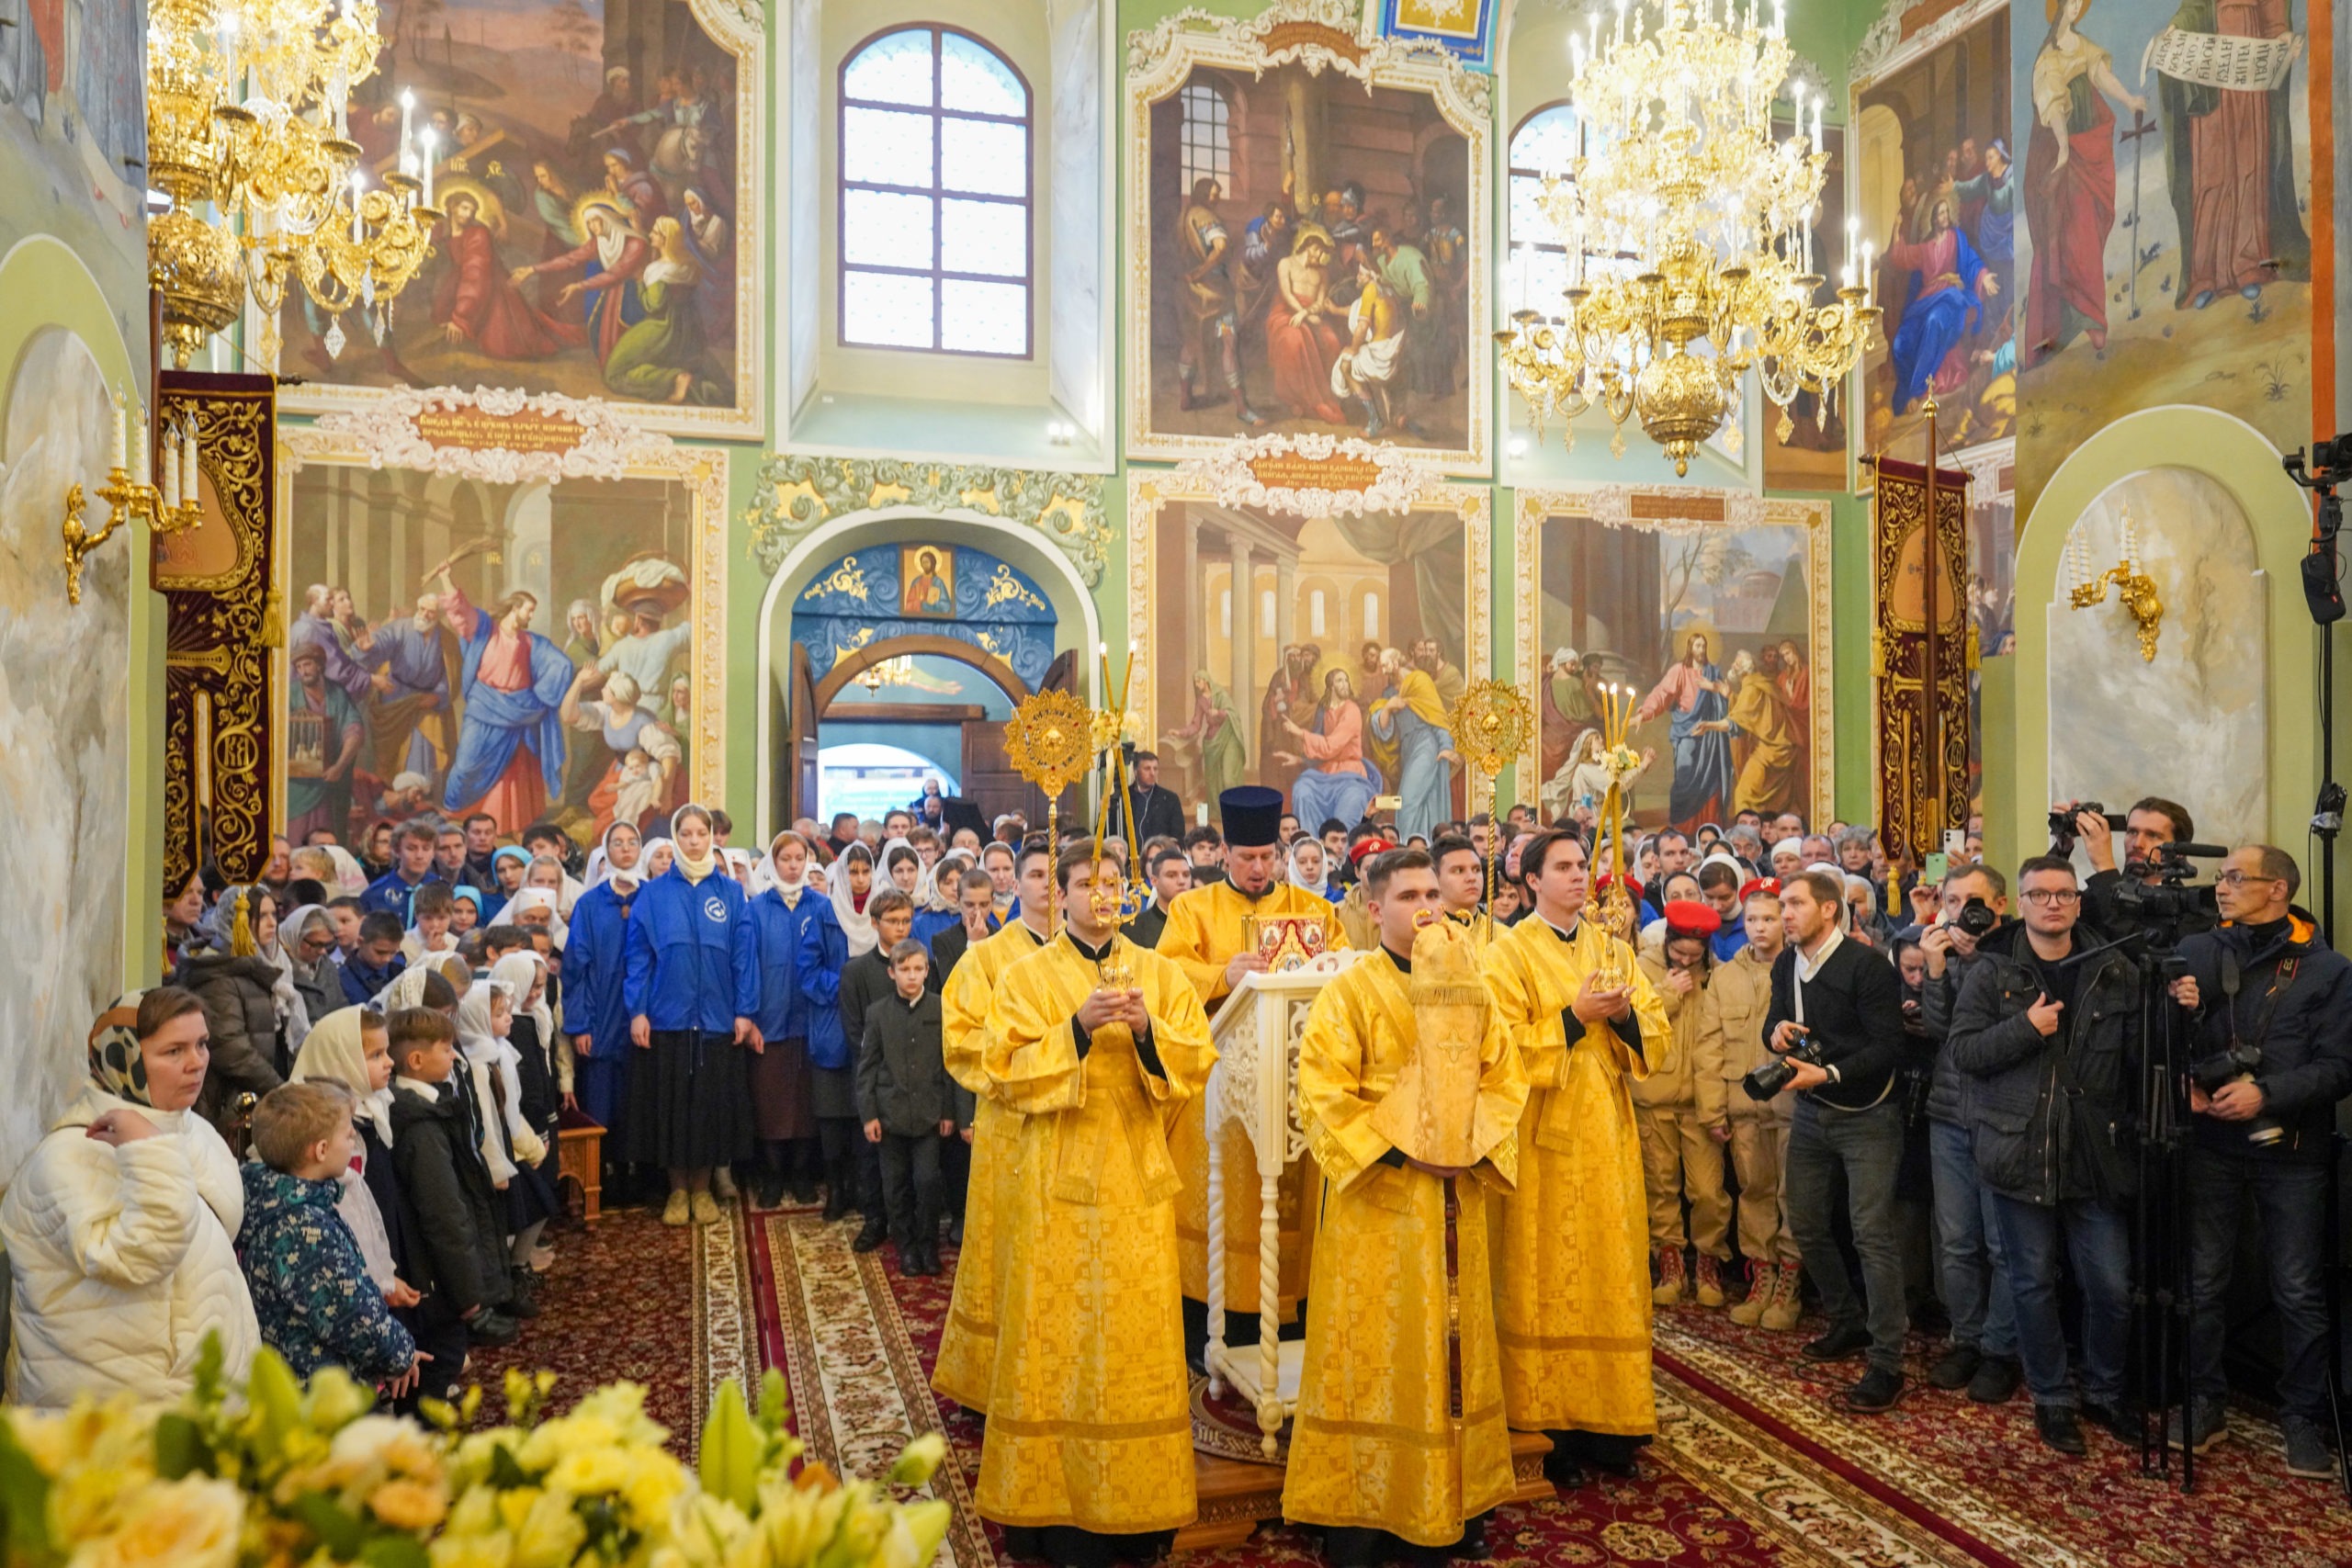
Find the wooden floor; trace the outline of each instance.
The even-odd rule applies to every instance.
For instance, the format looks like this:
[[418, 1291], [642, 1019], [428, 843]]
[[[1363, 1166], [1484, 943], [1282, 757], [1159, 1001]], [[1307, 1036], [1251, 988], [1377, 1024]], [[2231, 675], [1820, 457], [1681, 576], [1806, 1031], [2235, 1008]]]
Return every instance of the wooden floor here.
[[[1281, 1495], [1284, 1473], [1281, 1466], [1252, 1464], [1196, 1452], [1196, 1483], [1199, 1511], [1197, 1520], [1178, 1532], [1174, 1549], [1180, 1551], [1233, 1545], [1247, 1540], [1259, 1523], [1282, 1517]], [[1553, 1446], [1542, 1434], [1512, 1432], [1513, 1470], [1519, 1483], [1511, 1500], [1524, 1501], [1551, 1496], [1555, 1488], [1543, 1473], [1543, 1461]]]

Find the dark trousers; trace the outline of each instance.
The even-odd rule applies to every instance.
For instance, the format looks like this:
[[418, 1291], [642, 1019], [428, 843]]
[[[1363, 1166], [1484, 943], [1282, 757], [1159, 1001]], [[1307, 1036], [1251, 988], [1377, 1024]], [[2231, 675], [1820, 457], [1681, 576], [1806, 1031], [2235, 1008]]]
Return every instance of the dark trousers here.
[[942, 1161], [943, 1198], [944, 1213], [959, 1222], [964, 1218], [967, 1207], [970, 1168], [970, 1147], [960, 1135], [943, 1140]]
[[884, 1206], [892, 1237], [903, 1250], [910, 1245], [926, 1247], [936, 1246], [943, 1196], [941, 1139], [934, 1131], [918, 1135], [905, 1135], [886, 1132], [877, 1146]]
[[[1902, 1109], [1892, 1098], [1867, 1111], [1847, 1111], [1824, 1108], [1801, 1094], [1794, 1106], [1783, 1181], [1786, 1205], [1807, 1274], [1812, 1278], [1834, 1329], [1865, 1325], [1872, 1340], [1868, 1358], [1871, 1369], [1900, 1372], [1908, 1321], [1902, 1248], [1894, 1213], [1895, 1180], [1905, 1150]], [[1863, 1276], [1863, 1299], [1858, 1299], [1835, 1237], [1833, 1205], [1842, 1178], [1854, 1247]]]
[[854, 1118], [820, 1117], [819, 1123], [822, 1156], [831, 1180], [847, 1177], [849, 1205], [870, 1216], [882, 1214], [881, 1170], [876, 1146], [865, 1140], [861, 1123]]
[[2281, 1342], [2282, 1371], [2277, 1392], [2281, 1413], [2322, 1422], [2326, 1416], [2327, 1316], [2322, 1280], [2327, 1166], [2223, 1151], [2192, 1143], [2188, 1156], [2188, 1216], [2193, 1301], [2190, 1337], [2190, 1384], [2198, 1404], [2219, 1407], [2228, 1393], [2222, 1358], [2227, 1333], [2226, 1305], [2245, 1198], [2250, 1193], [2259, 1214]]
[[2081, 1393], [2083, 1399], [2115, 1411], [2123, 1404], [2130, 1314], [2129, 1215], [2120, 1204], [2066, 1199], [2054, 1206], [2032, 1203], [1994, 1191], [1992, 1198], [2015, 1312], [2017, 1350], [2028, 1387], [2037, 1406], [2073, 1406], [2078, 1402], [2069, 1380], [2068, 1351], [2060, 1313], [2058, 1288], [2062, 1246], [2083, 1299]]

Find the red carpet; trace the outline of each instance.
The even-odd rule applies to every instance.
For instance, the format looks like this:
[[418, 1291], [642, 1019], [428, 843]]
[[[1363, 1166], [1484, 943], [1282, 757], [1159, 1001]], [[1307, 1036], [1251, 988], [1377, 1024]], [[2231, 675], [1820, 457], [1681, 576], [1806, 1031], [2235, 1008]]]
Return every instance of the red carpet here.
[[[1844, 1568], [2311, 1568], [2352, 1563], [2352, 1516], [2330, 1484], [2286, 1477], [2274, 1427], [2233, 1416], [2231, 1440], [2200, 1460], [2197, 1495], [2137, 1474], [2137, 1450], [2093, 1431], [2089, 1459], [2065, 1461], [2041, 1448], [2025, 1399], [1993, 1408], [1926, 1389], [1921, 1375], [1936, 1347], [1915, 1340], [1912, 1392], [1890, 1416], [1846, 1416], [1836, 1397], [1860, 1363], [1822, 1368], [1797, 1356], [1800, 1336], [1739, 1329], [1718, 1312], [1684, 1308], [1660, 1314], [1657, 1333], [1661, 1433], [1634, 1482], [1608, 1482], [1499, 1513], [1488, 1538], [1497, 1562], [1548, 1567], [1624, 1562], [1695, 1568], [1825, 1564]], [[956, 1511], [941, 1562], [948, 1568], [994, 1568], [1002, 1542], [970, 1505], [979, 1461], [980, 1422], [930, 1394], [927, 1382], [951, 1281], [901, 1278], [892, 1247], [861, 1258], [850, 1249], [854, 1224], [823, 1225], [813, 1210], [786, 1210], [702, 1230], [666, 1230], [646, 1211], [616, 1212], [593, 1230], [564, 1232], [542, 1292], [548, 1308], [514, 1348], [475, 1354], [471, 1376], [493, 1394], [506, 1364], [557, 1371], [559, 1405], [616, 1376], [646, 1383], [651, 1410], [688, 1447], [718, 1378], [783, 1366], [809, 1455], [847, 1474], [878, 1474], [912, 1437], [941, 1430], [952, 1453], [932, 1485]], [[1264, 1527], [1246, 1544], [1187, 1558], [1223, 1568], [1285, 1568], [1315, 1560], [1300, 1532]]]

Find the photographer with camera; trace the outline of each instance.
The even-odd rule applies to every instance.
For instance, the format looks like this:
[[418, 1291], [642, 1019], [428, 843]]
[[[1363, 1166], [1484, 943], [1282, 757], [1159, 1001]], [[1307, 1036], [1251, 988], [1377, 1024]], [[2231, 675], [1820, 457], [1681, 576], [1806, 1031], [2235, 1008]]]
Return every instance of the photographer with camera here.
[[[1846, 1391], [1847, 1407], [1860, 1414], [1890, 1410], [1903, 1393], [1902, 1353], [1908, 1326], [1902, 1254], [1894, 1214], [1895, 1185], [1905, 1141], [1901, 1105], [1892, 1088], [1905, 1048], [1900, 982], [1884, 958], [1840, 932], [1843, 886], [1834, 874], [1805, 871], [1787, 881], [1781, 902], [1790, 944], [1774, 962], [1763, 1038], [1776, 1058], [1747, 1075], [1742, 1091], [1757, 1101], [1794, 1094], [1784, 1179], [1787, 1210], [1805, 1270], [1815, 1280], [1829, 1320], [1827, 1332], [1802, 1348], [1808, 1359], [1830, 1362], [1868, 1351], [1867, 1373]], [[1865, 1291], [1858, 1301], [1837, 1241], [1831, 1207], [1841, 1178]]]
[[2020, 867], [2021, 937], [1980, 944], [1953, 1009], [1946, 1050], [1952, 1069], [1968, 1078], [1973, 1167], [1991, 1201], [2001, 1244], [2002, 1268], [2014, 1301], [2016, 1338], [2042, 1442], [2067, 1456], [2086, 1454], [2058, 1301], [2062, 1246], [2083, 1300], [2080, 1416], [2137, 1445], [2139, 1426], [2124, 1410], [2131, 1304], [2130, 1195], [2135, 1179], [2133, 1078], [2139, 1049], [2139, 972], [2119, 950], [2097, 951], [2098, 936], [2077, 924], [2083, 899], [2072, 863], [2062, 857], [2041, 855]]
[[[2352, 1089], [2352, 963], [2327, 947], [2311, 918], [2292, 904], [2301, 876], [2292, 857], [2274, 846], [2250, 845], [2233, 849], [2216, 880], [2221, 929], [2188, 938], [2177, 949], [2189, 972], [2169, 988], [2190, 1017], [2189, 1108], [2193, 1117], [2187, 1176], [2192, 1303], [2189, 1346], [2190, 1413], [2185, 1440], [2201, 1453], [2224, 1436], [2226, 1302], [2245, 1200], [2250, 1192], [2261, 1216], [2274, 1305], [2280, 1325], [2283, 1369], [2278, 1391], [2288, 1471], [2302, 1477], [2334, 1474], [2322, 1423], [2327, 1413], [2328, 1318], [2323, 1283], [2324, 1217], [2335, 1104]], [[2177, 1412], [2167, 1426], [2167, 1441], [2177, 1448], [2185, 1439]]]
[[[2142, 798], [2119, 818], [2096, 802], [2064, 802], [2053, 807], [2050, 818], [2052, 855], [2069, 856], [2078, 841], [2093, 870], [2084, 886], [2083, 919], [2096, 929], [2120, 934], [2157, 921], [2183, 934], [2211, 929], [2215, 921], [2202, 890], [2183, 889], [2178, 860], [2174, 858], [2169, 887], [2188, 897], [2164, 897], [2168, 884], [2165, 846], [2194, 840], [2194, 824], [2188, 810], [2177, 803], [2153, 795]], [[2116, 842], [2120, 833], [2124, 862], [2118, 864]]]
[[1924, 1031], [1935, 1052], [1927, 1107], [1937, 1242], [1938, 1277], [1951, 1328], [1946, 1351], [1928, 1373], [1929, 1385], [1945, 1391], [1965, 1388], [1974, 1402], [2000, 1404], [2013, 1396], [2021, 1379], [2014, 1305], [1992, 1199], [1979, 1177], [1969, 1124], [1967, 1084], [1951, 1063], [1948, 1043], [1957, 999], [1972, 968], [1985, 955], [2013, 958], [2022, 929], [2008, 918], [2007, 885], [1997, 868], [1978, 864], [1951, 869], [1938, 890], [1937, 913], [1917, 934], [1927, 971], [1921, 996]]

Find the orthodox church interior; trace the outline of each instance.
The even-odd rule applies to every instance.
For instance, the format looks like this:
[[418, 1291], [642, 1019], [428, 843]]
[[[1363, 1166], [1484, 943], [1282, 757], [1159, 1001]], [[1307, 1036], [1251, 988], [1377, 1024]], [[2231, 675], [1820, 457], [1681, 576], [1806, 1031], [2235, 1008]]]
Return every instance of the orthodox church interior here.
[[11, 1275], [0, 1551], [15, 1562], [944, 1564], [1520, 1562], [1875, 1568], [2352, 1562], [2339, 1120], [2352, 1084], [2352, 967], [2336, 955], [2338, 484], [2351, 482], [2352, 27], [2299, 0], [0, 0], [0, 1235]]

